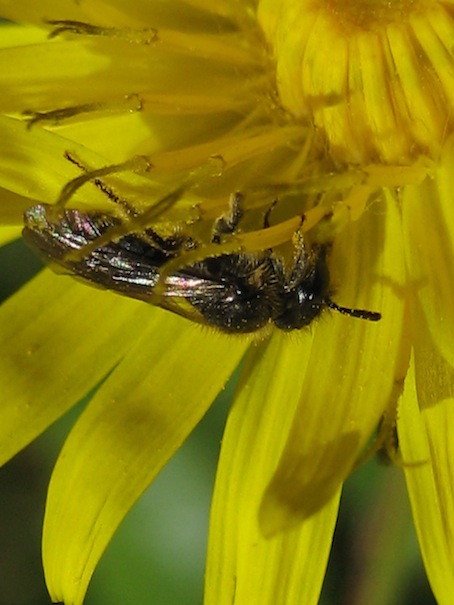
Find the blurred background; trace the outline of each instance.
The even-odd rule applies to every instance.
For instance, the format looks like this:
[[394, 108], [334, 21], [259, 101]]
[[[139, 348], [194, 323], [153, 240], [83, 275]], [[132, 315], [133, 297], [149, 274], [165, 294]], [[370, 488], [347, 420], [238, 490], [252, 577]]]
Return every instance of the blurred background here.
[[[106, 552], [93, 578], [85, 605], [203, 605], [203, 581], [210, 502], [222, 432], [234, 387], [233, 382], [221, 395], [193, 434], [126, 518]], [[423, 570], [401, 469], [381, 465], [373, 458], [349, 479], [345, 488], [330, 562], [320, 605], [436, 605]], [[53, 466], [66, 435], [83, 406], [84, 401], [0, 470], [0, 605], [49, 605], [50, 601], [44, 584], [40, 553], [41, 530], [47, 486]], [[0, 296], [3, 301], [41, 269], [41, 264], [22, 242], [15, 242], [0, 249]]]

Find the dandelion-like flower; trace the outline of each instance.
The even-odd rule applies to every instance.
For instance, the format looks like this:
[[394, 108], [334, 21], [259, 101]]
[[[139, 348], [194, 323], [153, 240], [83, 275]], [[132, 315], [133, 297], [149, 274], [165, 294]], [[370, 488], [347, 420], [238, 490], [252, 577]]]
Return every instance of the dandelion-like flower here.
[[[28, 230], [36, 226], [48, 239], [43, 249], [53, 263], [103, 286], [83, 265], [99, 246], [117, 250], [131, 233], [165, 253], [147, 305], [44, 272], [3, 305], [0, 314], [2, 339], [0, 436], [2, 462], [12, 456], [97, 385], [96, 393], [69, 435], [55, 467], [48, 494], [43, 541], [44, 571], [53, 600], [80, 605], [96, 564], [125, 514], [192, 430], [243, 357], [244, 362], [236, 396], [225, 431], [212, 508], [206, 582], [206, 604], [317, 603], [331, 542], [342, 483], [369, 449], [371, 436], [380, 424], [377, 446], [387, 445], [396, 429], [417, 531], [429, 579], [438, 603], [449, 603], [454, 586], [452, 566], [453, 503], [449, 430], [452, 415], [454, 306], [452, 282], [454, 218], [452, 209], [453, 5], [451, 1], [407, 0], [240, 1], [171, 0], [163, 3], [135, 0], [125, 9], [120, 1], [60, 4], [47, 0], [35, 7], [24, 1], [1, 7], [3, 16], [26, 25], [5, 27], [0, 62], [2, 224], [5, 239], [11, 237], [26, 211]], [[319, 298], [320, 310], [333, 306], [304, 330], [282, 331], [272, 312], [249, 334], [226, 334], [187, 320], [208, 318], [185, 305], [174, 314], [158, 308], [170, 279], [208, 259], [272, 258], [276, 274], [291, 291], [302, 260], [302, 241], [308, 250], [324, 250], [332, 287]], [[58, 246], [75, 235], [75, 223], [60, 222], [72, 210], [81, 220], [84, 244], [59, 257]], [[340, 307], [381, 313], [379, 323], [335, 312]], [[237, 195], [243, 203], [232, 228], [228, 205]], [[108, 229], [97, 233], [97, 216], [108, 217]], [[119, 270], [124, 266], [114, 254], [103, 255]]]

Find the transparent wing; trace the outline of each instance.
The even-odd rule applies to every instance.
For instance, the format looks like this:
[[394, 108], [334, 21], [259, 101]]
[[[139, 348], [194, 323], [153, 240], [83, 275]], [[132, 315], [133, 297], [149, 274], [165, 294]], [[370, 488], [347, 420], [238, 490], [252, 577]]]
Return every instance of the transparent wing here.
[[178, 254], [178, 248], [171, 251], [165, 250], [138, 234], [127, 234], [119, 237], [117, 241], [109, 241], [110, 236], [120, 224], [119, 220], [109, 216], [100, 214], [87, 215], [77, 210], [68, 210], [58, 211], [52, 206], [41, 204], [28, 209], [25, 216], [24, 238], [54, 270], [76, 276], [92, 285], [114, 291], [124, 295], [160, 306], [195, 321], [204, 323], [203, 317], [190, 305], [186, 305], [185, 301], [210, 299], [215, 292], [221, 291], [224, 287], [221, 282], [191, 274], [191, 270], [178, 272], [166, 279], [163, 290], [158, 295], [153, 291], [159, 279], [160, 269], [166, 262]]

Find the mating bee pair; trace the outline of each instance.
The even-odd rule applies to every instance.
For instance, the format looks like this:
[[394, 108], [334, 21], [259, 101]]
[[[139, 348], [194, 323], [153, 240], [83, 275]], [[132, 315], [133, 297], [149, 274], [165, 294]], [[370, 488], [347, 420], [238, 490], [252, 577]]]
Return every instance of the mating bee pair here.
[[[163, 237], [150, 227], [111, 238], [109, 234], [122, 226], [120, 219], [101, 213], [88, 213], [39, 203], [25, 212], [24, 237], [45, 261], [92, 284], [159, 306], [192, 320], [231, 334], [252, 333], [271, 323], [283, 331], [299, 329], [309, 324], [327, 307], [353, 317], [374, 321], [380, 320], [380, 314], [371, 311], [341, 307], [331, 300], [329, 293], [329, 273], [327, 265], [327, 247], [319, 245], [307, 248], [302, 237], [298, 241], [291, 267], [287, 268], [284, 259], [273, 250], [266, 250], [261, 253], [241, 252], [214, 255], [184, 266], [184, 253], [197, 247], [198, 243], [188, 236], [180, 233]], [[214, 223], [212, 242], [219, 245], [223, 235], [234, 233], [242, 216], [242, 195], [238, 193], [231, 196], [229, 212]], [[168, 262], [181, 256], [182, 266], [168, 275], [163, 270]]]

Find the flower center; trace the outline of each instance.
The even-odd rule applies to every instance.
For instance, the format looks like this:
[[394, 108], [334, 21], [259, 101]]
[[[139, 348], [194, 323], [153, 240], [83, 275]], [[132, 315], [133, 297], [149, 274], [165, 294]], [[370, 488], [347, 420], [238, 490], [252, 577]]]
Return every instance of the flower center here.
[[410, 14], [425, 4], [424, 0], [326, 0], [325, 5], [325, 9], [327, 13], [331, 13], [335, 22], [340, 26], [349, 27], [353, 26], [359, 29], [368, 30], [372, 30], [376, 28], [381, 28], [393, 22], [401, 22], [407, 19]]
[[370, 164], [407, 165], [424, 156], [437, 159], [444, 141], [454, 128], [454, 55], [452, 41], [454, 37], [454, 20], [449, 4], [432, 0], [282, 0], [277, 9], [273, 0], [259, 0], [259, 20], [272, 49], [276, 67], [276, 81], [281, 103], [296, 119], [310, 121], [326, 141], [326, 147], [336, 162], [366, 166]]

